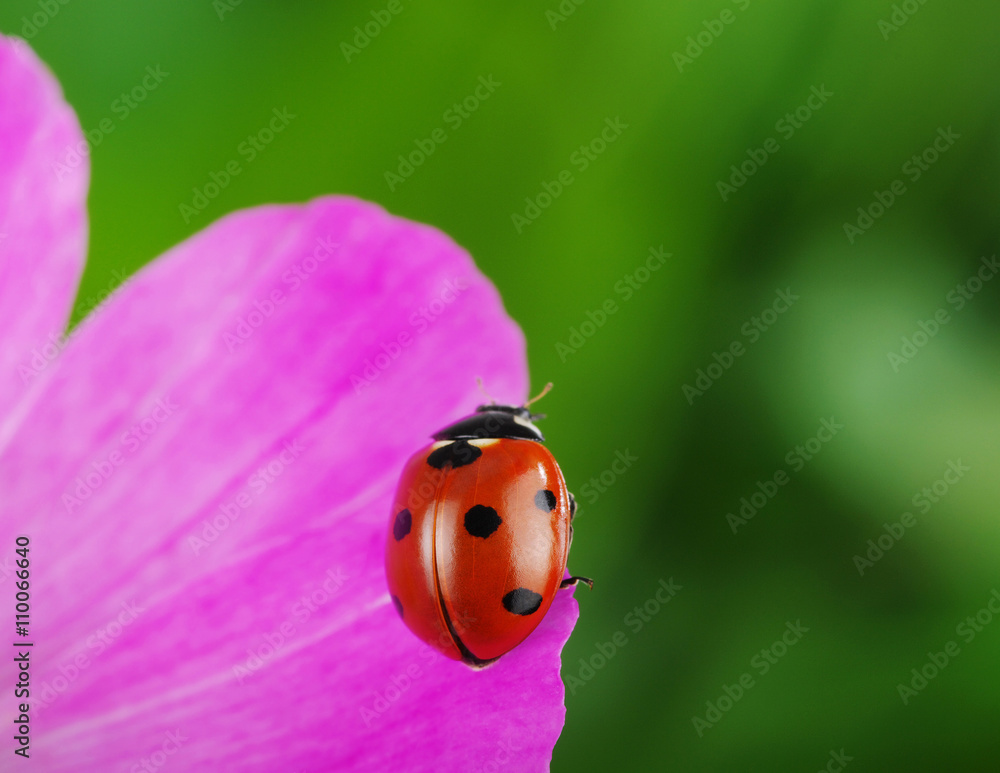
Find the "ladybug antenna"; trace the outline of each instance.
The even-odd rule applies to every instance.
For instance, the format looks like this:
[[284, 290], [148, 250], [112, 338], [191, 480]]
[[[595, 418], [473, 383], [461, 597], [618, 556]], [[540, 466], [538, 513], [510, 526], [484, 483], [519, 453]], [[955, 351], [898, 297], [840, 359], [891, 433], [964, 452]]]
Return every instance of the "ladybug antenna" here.
[[482, 378], [478, 376], [476, 378], [477, 385], [479, 390], [489, 402], [489, 404], [494, 405], [496, 404], [496, 401], [489, 395], [485, 389]]
[[529, 406], [533, 403], [536, 402], [542, 398], [551, 390], [553, 386], [553, 382], [548, 382], [545, 386], [540, 393], [533, 398], [525, 402], [523, 407], [527, 408]]

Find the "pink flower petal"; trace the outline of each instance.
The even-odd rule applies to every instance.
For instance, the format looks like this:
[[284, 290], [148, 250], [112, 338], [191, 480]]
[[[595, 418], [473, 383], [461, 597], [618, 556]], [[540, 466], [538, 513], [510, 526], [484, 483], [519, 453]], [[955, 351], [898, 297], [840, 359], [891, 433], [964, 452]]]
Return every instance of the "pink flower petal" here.
[[[33, 673], [32, 759], [44, 770], [132, 770], [146, 759], [181, 770], [473, 770], [513, 761], [516, 770], [546, 770], [564, 715], [559, 652], [576, 621], [576, 603], [563, 592], [536, 633], [490, 669], [476, 673], [427, 649], [398, 621], [385, 589], [382, 559], [391, 495], [401, 464], [429, 433], [471, 409], [478, 400], [473, 381], [480, 374], [497, 399], [518, 402], [527, 395], [523, 340], [494, 290], [460, 249], [435, 230], [390, 217], [377, 207], [348, 199], [323, 199], [304, 206], [266, 207], [229, 216], [144, 269], [81, 330], [39, 380], [37, 399], [18, 416], [0, 453], [0, 488], [5, 496], [0, 545], [12, 545], [16, 533], [32, 536], [32, 636], [39, 643]], [[0, 678], [10, 685], [14, 672], [8, 659], [0, 665]], [[12, 583], [6, 583], [3, 604], [12, 609]]]
[[0, 446], [6, 434], [5, 426], [31, 398], [31, 389], [38, 371], [56, 356], [84, 264], [87, 237], [86, 202], [89, 168], [85, 155], [73, 171], [63, 171], [56, 164], [84, 140], [77, 118], [65, 102], [58, 82], [24, 42], [0, 36], [0, 211]]

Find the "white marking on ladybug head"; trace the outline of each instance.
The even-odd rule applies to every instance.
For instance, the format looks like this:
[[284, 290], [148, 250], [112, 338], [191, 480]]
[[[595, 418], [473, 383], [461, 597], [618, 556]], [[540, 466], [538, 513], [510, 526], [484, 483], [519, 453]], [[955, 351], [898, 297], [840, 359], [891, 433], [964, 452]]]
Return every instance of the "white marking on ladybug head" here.
[[499, 439], [495, 438], [486, 438], [482, 439], [472, 439], [468, 440], [468, 443], [479, 448], [484, 448], [490, 446], [499, 442]]
[[526, 427], [530, 429], [536, 433], [541, 434], [537, 428], [531, 420], [518, 415], [514, 413], [513, 418], [514, 422], [522, 426]]

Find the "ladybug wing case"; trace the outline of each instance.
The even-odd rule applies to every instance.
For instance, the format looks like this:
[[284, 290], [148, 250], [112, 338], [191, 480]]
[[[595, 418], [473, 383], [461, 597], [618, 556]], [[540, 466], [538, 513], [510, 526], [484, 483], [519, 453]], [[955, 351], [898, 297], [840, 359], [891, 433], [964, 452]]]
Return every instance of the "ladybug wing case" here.
[[504, 438], [436, 443], [414, 455], [406, 465], [396, 495], [386, 557], [388, 583], [393, 600], [405, 623], [417, 636], [446, 655], [477, 668], [490, 663], [524, 640], [545, 616], [563, 577], [569, 546], [570, 498], [562, 475], [550, 452], [540, 442]]

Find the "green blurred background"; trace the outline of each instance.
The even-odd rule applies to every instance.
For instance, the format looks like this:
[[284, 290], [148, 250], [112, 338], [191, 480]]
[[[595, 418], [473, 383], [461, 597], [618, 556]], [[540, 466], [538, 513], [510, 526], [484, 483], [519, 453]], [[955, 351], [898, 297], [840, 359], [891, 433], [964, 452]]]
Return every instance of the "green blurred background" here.
[[[472, 253], [527, 334], [534, 384], [557, 383], [544, 405], [549, 443], [582, 503], [570, 568], [598, 579], [594, 592], [578, 591], [582, 618], [564, 653], [568, 714], [552, 770], [834, 771], [842, 749], [850, 771], [997, 770], [1000, 765], [1000, 624], [986, 606], [1000, 585], [998, 280], [965, 284], [997, 251], [1000, 166], [1000, 9], [994, 0], [927, 1], [607, 3], [339, 2], [164, 2], [7, 0], [0, 11], [0, 30], [25, 35], [54, 70], [87, 130], [114, 125], [93, 150], [91, 251], [74, 320], [100, 292], [226, 212], [270, 201], [300, 201], [332, 191], [354, 194], [445, 230]], [[242, 172], [187, 223], [179, 208], [234, 158]], [[447, 137], [412, 175], [391, 187], [385, 176], [437, 128]], [[904, 704], [899, 688], [951, 641], [959, 653]], [[252, 161], [239, 145], [268, 124], [275, 107], [296, 116]], [[831, 419], [843, 427], [807, 462], [796, 450]], [[528, 204], [566, 169], [573, 179], [535, 218]], [[762, 489], [775, 492], [745, 524], [726, 517]], [[481, 76], [498, 84], [465, 118], [450, 109], [474, 95]], [[889, 548], [861, 574], [856, 561], [879, 536]], [[639, 286], [650, 249], [661, 248], [671, 256]], [[769, 649], [790, 624], [807, 628], [791, 646]], [[344, 53], [367, 22], [380, 29], [366, 46]], [[657, 612], [656, 591], [672, 578], [682, 588]], [[583, 323], [610, 299], [616, 309], [598, 329]], [[702, 395], [684, 392], [702, 369], [712, 382]], [[887, 202], [895, 179], [906, 188], [880, 216], [876, 193]], [[778, 289], [800, 298], [771, 316]], [[596, 141], [609, 121], [620, 129], [606, 148]], [[164, 74], [147, 94], [142, 79], [158, 65]], [[969, 469], [941, 484], [951, 461]], [[119, 99], [135, 89], [145, 98], [131, 107]], [[744, 346], [730, 364], [724, 353], [735, 340]], [[789, 477], [781, 487], [766, 484], [781, 469]], [[617, 452], [636, 460], [613, 472]], [[894, 527], [909, 511], [917, 524]]]

